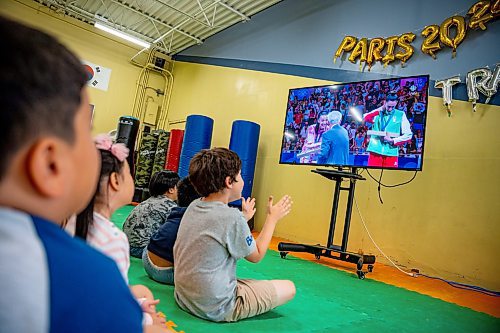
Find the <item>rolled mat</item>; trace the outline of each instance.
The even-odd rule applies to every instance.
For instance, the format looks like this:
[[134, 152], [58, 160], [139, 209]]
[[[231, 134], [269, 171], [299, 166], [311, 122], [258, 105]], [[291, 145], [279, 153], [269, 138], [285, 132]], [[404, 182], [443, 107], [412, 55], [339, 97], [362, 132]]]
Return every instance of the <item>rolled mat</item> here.
[[136, 168], [135, 179], [135, 185], [136, 189], [147, 189], [148, 187], [152, 171], [158, 138], [158, 136], [153, 133], [144, 133], [141, 141]]
[[154, 161], [151, 176], [155, 174], [156, 172], [164, 170], [165, 162], [166, 158], [166, 154], [169, 143], [170, 132], [163, 130], [156, 130], [154, 133], [158, 135], [158, 141], [154, 157]]
[[171, 130], [171, 131], [167, 154], [166, 158], [165, 169], [176, 172], [178, 171], [181, 151], [182, 147], [184, 134], [184, 130], [176, 129]]
[[245, 184], [241, 195], [246, 198], [251, 196], [258, 146], [260, 131], [260, 125], [249, 121], [238, 120], [233, 122], [229, 147], [229, 149], [237, 153], [242, 161], [242, 167], [241, 174]]
[[135, 174], [135, 146], [140, 122], [137, 118], [129, 116], [120, 116], [119, 121], [117, 128], [116, 142], [125, 144], [129, 150], [129, 154], [127, 160], [129, 164], [130, 171], [133, 178]]
[[210, 148], [214, 121], [208, 117], [200, 115], [189, 115], [186, 120], [186, 124], [183, 142], [180, 157], [178, 173], [181, 178], [186, 177], [189, 171], [189, 164], [193, 156], [201, 150]]

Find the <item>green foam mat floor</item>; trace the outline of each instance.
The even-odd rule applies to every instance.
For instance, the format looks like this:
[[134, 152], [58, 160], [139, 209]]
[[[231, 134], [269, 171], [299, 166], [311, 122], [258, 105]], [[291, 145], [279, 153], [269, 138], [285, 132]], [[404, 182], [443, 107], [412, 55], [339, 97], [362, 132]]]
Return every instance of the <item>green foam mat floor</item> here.
[[[237, 276], [241, 278], [268, 279], [290, 279], [295, 283], [297, 291], [296, 297], [292, 301], [265, 314], [235, 323], [213, 323], [195, 317], [181, 310], [175, 303], [173, 287], [159, 284], [148, 278], [139, 259], [131, 258], [129, 278], [131, 284], [144, 284], [152, 290], [156, 298], [161, 300], [158, 309], [166, 314], [167, 318], [179, 326], [175, 330], [188, 333], [207, 332], [365, 332], [500, 332], [500, 319], [463, 307], [411, 291], [369, 279], [359, 280], [356, 275], [333, 269], [288, 255], [286, 260], [281, 259], [278, 252], [268, 251], [266, 256], [258, 265], [241, 260], [238, 264]], [[120, 227], [132, 208], [128, 206], [119, 210], [113, 217], [113, 221]]]

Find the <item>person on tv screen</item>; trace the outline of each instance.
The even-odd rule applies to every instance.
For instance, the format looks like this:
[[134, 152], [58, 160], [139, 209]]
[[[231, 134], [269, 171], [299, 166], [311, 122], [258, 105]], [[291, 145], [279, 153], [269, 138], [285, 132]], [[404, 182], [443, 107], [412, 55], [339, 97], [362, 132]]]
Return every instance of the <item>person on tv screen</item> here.
[[398, 168], [398, 156], [399, 146], [403, 145], [411, 140], [413, 135], [410, 124], [404, 111], [396, 109], [398, 102], [398, 97], [396, 93], [391, 92], [386, 96], [384, 104], [380, 107], [370, 112], [366, 113], [363, 117], [364, 121], [372, 124], [371, 129], [367, 134], [371, 136], [367, 149], [369, 153], [368, 162], [368, 166]]
[[323, 134], [329, 130], [331, 126], [330, 122], [328, 120], [328, 112], [324, 111], [322, 111], [319, 115], [318, 121], [316, 125], [316, 137], [315, 141], [317, 142], [321, 142], [321, 141]]
[[306, 136], [301, 152], [302, 156], [299, 158], [300, 163], [312, 163], [315, 157], [315, 153], [305, 154], [305, 153], [318, 150], [321, 144], [321, 142], [316, 142], [316, 125], [311, 125], [307, 127], [306, 132]]
[[347, 165], [349, 157], [349, 136], [347, 131], [344, 127], [340, 126], [342, 119], [342, 114], [338, 111], [333, 111], [328, 114], [328, 120], [332, 127], [322, 135], [321, 150], [318, 156], [318, 164]]
[[316, 154], [320, 151], [322, 138], [324, 133], [325, 133], [330, 129], [331, 125], [328, 119], [328, 111], [320, 111], [319, 118], [316, 124], [305, 126], [303, 128], [305, 136], [303, 144], [300, 152], [297, 156], [300, 163], [305, 164], [312, 163], [316, 163]]

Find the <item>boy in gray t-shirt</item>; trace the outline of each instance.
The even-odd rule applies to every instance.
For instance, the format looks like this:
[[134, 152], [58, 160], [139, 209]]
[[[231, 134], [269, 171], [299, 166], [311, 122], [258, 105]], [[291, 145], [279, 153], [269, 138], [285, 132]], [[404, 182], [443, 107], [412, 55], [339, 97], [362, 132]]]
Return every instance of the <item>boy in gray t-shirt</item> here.
[[255, 263], [260, 261], [265, 255], [277, 222], [290, 212], [292, 203], [290, 196], [285, 196], [273, 206], [273, 197], [269, 198], [267, 217], [259, 237], [254, 239], [246, 222], [255, 215], [255, 199], [242, 199], [242, 212], [234, 208], [230, 208], [227, 204], [240, 198], [244, 183], [241, 177], [241, 161], [237, 154], [225, 148], [214, 148], [209, 150], [203, 150], [194, 156], [189, 166], [189, 179], [202, 198], [192, 202], [186, 211], [181, 222], [174, 248], [174, 254], [176, 269], [174, 277], [176, 301], [181, 308], [199, 317], [214, 321], [235, 321], [254, 316], [268, 311], [291, 300], [295, 294], [295, 287], [292, 281], [284, 280], [244, 280], [236, 278], [236, 261], [242, 258]]

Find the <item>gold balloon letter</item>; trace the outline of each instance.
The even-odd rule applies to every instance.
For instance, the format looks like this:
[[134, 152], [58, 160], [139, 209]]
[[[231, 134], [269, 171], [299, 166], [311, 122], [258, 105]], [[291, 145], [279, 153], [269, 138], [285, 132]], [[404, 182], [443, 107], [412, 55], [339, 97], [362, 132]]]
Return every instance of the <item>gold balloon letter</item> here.
[[500, 13], [500, 0], [495, 0], [491, 7], [491, 12], [496, 18]]
[[366, 62], [367, 58], [368, 46], [367, 38], [363, 38], [358, 41], [348, 60], [352, 62], [352, 63], [356, 63], [356, 59], [360, 56], [360, 65], [362, 62]]
[[[479, 1], [472, 6], [469, 10], [467, 14], [471, 16], [469, 26], [471, 29], [475, 29], [479, 28], [482, 30], [486, 30], [486, 26], [485, 24], [493, 18], [493, 14], [489, 12], [487, 11], [490, 7], [490, 1]], [[492, 8], [492, 12], [495, 13], [495, 6], [498, 7], [498, 0]]]
[[384, 56], [382, 60], [384, 63], [384, 67], [385, 67], [391, 62], [395, 60], [394, 52], [395, 48], [395, 46], [399, 38], [399, 36], [393, 36], [386, 38], [385, 42], [387, 46], [387, 51], [385, 56]]
[[374, 61], [379, 61], [384, 57], [380, 54], [385, 45], [385, 40], [382, 38], [375, 38], [370, 41], [367, 60], [368, 68], [369, 71]]
[[435, 52], [439, 51], [441, 49], [441, 45], [439, 41], [435, 41], [437, 38], [439, 34], [439, 26], [437, 25], [430, 25], [425, 27], [421, 34], [424, 38], [425, 37], [424, 41], [421, 46], [421, 51], [431, 56], [435, 59], [436, 59], [436, 57]]
[[[456, 53], [456, 49], [460, 43], [464, 40], [466, 33], [466, 28], [465, 21], [464, 17], [460, 16], [454, 16], [449, 18], [448, 18], [441, 24], [440, 29], [440, 39], [442, 43], [452, 48], [453, 50], [452, 57], [455, 57]], [[452, 39], [450, 36], [450, 26], [456, 26], [456, 36]]]
[[397, 44], [400, 48], [404, 50], [404, 52], [402, 53], [398, 53], [394, 56], [398, 59], [402, 61], [402, 67], [406, 61], [413, 55], [414, 51], [413, 47], [409, 44], [414, 40], [416, 36], [414, 33], [410, 32], [411, 33], [405, 33], [401, 35], [398, 39]]
[[357, 38], [352, 36], [345, 36], [343, 40], [335, 53], [334, 60], [334, 64], [336, 60], [336, 59], [341, 56], [342, 52], [347, 52], [352, 50], [356, 44], [357, 40]]

